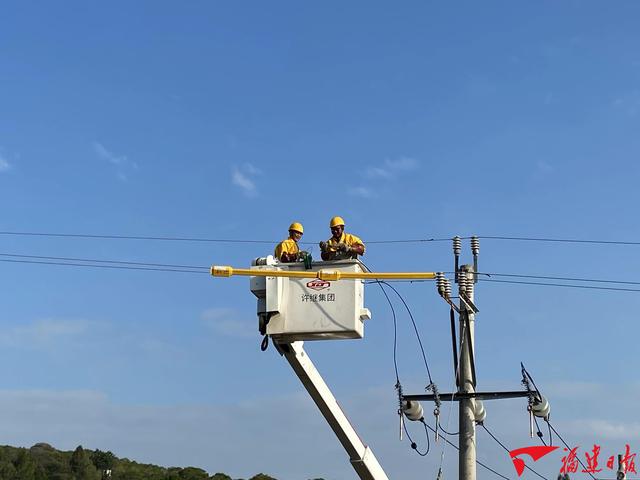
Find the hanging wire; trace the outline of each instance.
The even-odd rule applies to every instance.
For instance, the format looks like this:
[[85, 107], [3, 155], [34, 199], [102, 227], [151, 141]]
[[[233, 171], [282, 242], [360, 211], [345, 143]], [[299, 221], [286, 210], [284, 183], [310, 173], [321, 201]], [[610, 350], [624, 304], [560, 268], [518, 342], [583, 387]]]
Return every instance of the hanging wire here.
[[[545, 420], [547, 423], [550, 429], [552, 430], [565, 446], [567, 449], [571, 450], [571, 448], [563, 438], [551, 424], [549, 420]], [[587, 468], [577, 455], [576, 457], [576, 461], [577, 460], [584, 470], [588, 470]], [[593, 480], [597, 480], [593, 475], [591, 472], [586, 471]]]
[[[495, 470], [485, 464], [479, 460], [476, 459], [476, 463], [489, 471], [502, 478], [506, 480], [512, 480], [506, 476], [501, 474]], [[445, 442], [454, 448], [459, 451], [459, 447], [445, 437], [442, 437]], [[434, 428], [429, 425], [426, 425], [428, 429], [435, 433], [436, 431]]]
[[[510, 449], [505, 446], [486, 426], [487, 425], [481, 424], [482, 428], [490, 435], [493, 440], [497, 442], [505, 451], [510, 452]], [[540, 474], [532, 468], [529, 466], [525, 464], [525, 468], [526, 468], [539, 477], [545, 480], [549, 480], [548, 479]]]
[[428, 376], [430, 384], [433, 385], [434, 383], [431, 374], [425, 351], [416, 323], [410, 308], [403, 297], [394, 286], [384, 281], [378, 282], [387, 286], [393, 290], [399, 298], [405, 307], [410, 318], [421, 352], [422, 356]]

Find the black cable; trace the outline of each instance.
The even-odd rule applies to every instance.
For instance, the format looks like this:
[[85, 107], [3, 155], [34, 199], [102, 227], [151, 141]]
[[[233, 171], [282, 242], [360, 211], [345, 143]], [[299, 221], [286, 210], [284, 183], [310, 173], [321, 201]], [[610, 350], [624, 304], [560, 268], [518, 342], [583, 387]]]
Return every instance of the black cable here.
[[617, 284], [640, 285], [640, 282], [632, 281], [626, 281], [610, 280], [586, 278], [566, 277], [530, 275], [524, 274], [487, 273], [483, 272], [478, 272], [477, 275], [485, 275], [491, 277], [504, 277], [527, 278], [534, 279], [555, 280], [572, 281], [583, 282], [598, 283]]
[[[476, 463], [486, 469], [498, 476], [506, 480], [511, 480], [507, 477], [499, 473], [490, 467], [489, 467], [480, 461], [476, 459]], [[459, 447], [450, 441], [445, 437], [441, 437], [445, 442], [459, 451]], [[425, 424], [427, 428], [433, 432], [435, 434], [436, 430], [432, 427], [429, 425]]]
[[398, 386], [400, 384], [398, 368], [397, 359], [397, 320], [395, 310], [391, 301], [383, 285], [379, 281], [375, 281], [380, 287], [390, 307], [392, 313], [394, 334], [393, 335], [393, 358], [396, 380]]
[[414, 318], [410, 309], [403, 297], [398, 291], [395, 287], [384, 281], [380, 281], [380, 283], [385, 285], [392, 289], [396, 294], [399, 298], [405, 307], [408, 313], [414, 329], [420, 348], [424, 362], [427, 372], [430, 384], [434, 383], [431, 376], [430, 370], [426, 356], [425, 350]]
[[536, 433], [538, 437], [544, 446], [547, 446], [547, 444], [543, 438], [543, 434], [541, 430], [540, 429], [537, 418], [534, 414], [533, 416], [534, 420], [537, 431], [537, 433]]
[[96, 268], [118, 269], [127, 270], [157, 271], [164, 272], [194, 273], [201, 274], [209, 274], [209, 272], [192, 270], [171, 269], [165, 268], [157, 268], [137, 267], [129, 266], [107, 265], [96, 265], [72, 263], [56, 262], [50, 262], [30, 260], [22, 260], [0, 259], [0, 262], [34, 264], [81, 267]]
[[[495, 441], [506, 451], [509, 453], [510, 451], [494, 434], [490, 432], [488, 428], [484, 424], [480, 424], [482, 427], [493, 439]], [[543, 476], [527, 465], [525, 463], [525, 468], [526, 468], [542, 479], [547, 480], [546, 477]]]
[[[30, 236], [95, 239], [114, 239], [137, 240], [172, 241], [200, 242], [223, 243], [254, 243], [273, 244], [278, 242], [270, 240], [228, 239], [164, 236], [117, 235], [113, 234], [80, 234], [45, 232], [30, 232], [8, 231], [0, 231], [0, 235], [13, 236]], [[530, 237], [496, 236], [478, 235], [476, 238], [490, 240], [521, 241], [564, 243], [597, 244], [604, 245], [640, 245], [639, 241], [611, 241], [603, 240]], [[368, 241], [368, 244], [418, 243], [450, 241], [453, 237], [443, 237], [439, 238], [405, 239], [378, 240]], [[300, 242], [304, 244], [313, 244], [318, 242]], [[462, 236], [461, 239], [468, 239], [472, 236]]]
[[425, 426], [425, 434], [427, 441], [427, 448], [425, 452], [421, 452], [418, 450], [416, 442], [414, 442], [410, 435], [406, 426], [406, 422], [404, 420], [402, 424], [405, 433], [407, 437], [411, 443], [411, 448], [418, 454], [423, 457], [429, 453], [430, 449], [430, 441], [426, 424], [423, 420], [421, 423]]
[[459, 432], [452, 433], [447, 431], [440, 425], [438, 425], [438, 429], [442, 432], [446, 434], [451, 436], [455, 436], [459, 435]]
[[637, 292], [640, 292], [640, 289], [619, 288], [609, 287], [602, 287], [582, 285], [561, 284], [553, 283], [536, 282], [516, 281], [499, 280], [479, 279], [480, 282], [502, 283], [509, 284], [534, 285], [544, 286], [561, 287], [584, 289], [586, 289], [616, 291]]
[[[545, 420], [550, 428], [562, 442], [570, 452], [571, 448], [563, 438], [551, 424], [549, 420]], [[584, 470], [588, 470], [584, 463], [580, 460], [579, 456], [575, 456], [576, 459], [583, 468]], [[584, 473], [588, 473], [590, 477], [594, 480], [596, 480], [592, 473], [588, 471]]]
[[162, 267], [177, 268], [210, 270], [210, 267], [204, 266], [179, 265], [173, 264], [149, 263], [127, 261], [111, 260], [90, 259], [84, 258], [65, 257], [45, 256], [32, 255], [18, 254], [0, 253], [1, 258], [2, 257], [27, 258], [34, 259], [59, 260], [77, 262], [85, 262], [100, 263], [113, 264], [132, 265], [143, 266]]
[[385, 244], [406, 243], [419, 243], [434, 242], [447, 241], [451, 241], [451, 238], [429, 238], [427, 239], [408, 239], [386, 240], [381, 240], [367, 241], [366, 244]]
[[[478, 238], [483, 239], [498, 240], [521, 241], [553, 242], [558, 243], [570, 243], [593, 244], [616, 245], [640, 245], [640, 242], [632, 241], [617, 241], [595, 240], [570, 239], [554, 238], [519, 237], [502, 236], [477, 236]], [[469, 237], [460, 237], [464, 239]]]
[[196, 242], [223, 243], [242, 243], [265, 244], [277, 244], [278, 242], [267, 240], [233, 239], [192, 238], [188, 237], [152, 236], [109, 235], [85, 234], [48, 233], [42, 232], [22, 232], [0, 231], [0, 235], [15, 236], [30, 236], [51, 237], [74, 238], [97, 239], [149, 240], [158, 241], [173, 241]]
[[[51, 260], [59, 260], [77, 262], [83, 262], [102, 263], [145, 266], [190, 269], [200, 269], [209, 270], [210, 266], [199, 266], [175, 264], [137, 262], [117, 260], [105, 260], [89, 258], [64, 257], [36, 255], [18, 254], [1, 252], [0, 256], [5, 257], [38, 259]], [[640, 282], [616, 280], [609, 280], [568, 277], [544, 276], [521, 274], [515, 274], [478, 272], [478, 275], [485, 275], [490, 276], [539, 279], [573, 281], [597, 283], [617, 284], [640, 285]], [[557, 284], [537, 283], [532, 283], [536, 285], [545, 285], [554, 286]], [[640, 289], [621, 289], [624, 291], [640, 291]], [[426, 281], [424, 280], [409, 280], [411, 282]], [[408, 281], [406, 280], [394, 280], [397, 282]], [[483, 281], [490, 281], [487, 279], [480, 279]], [[572, 286], [570, 285], [560, 284], [563, 286]], [[501, 283], [508, 283], [505, 280]], [[578, 288], [581, 286], [574, 286]]]
[[[277, 241], [269, 240], [230, 239], [166, 236], [117, 235], [115, 234], [82, 234], [43, 232], [0, 231], [0, 235], [11, 236], [24, 236], [47, 237], [98, 239], [137, 240], [164, 241], [199, 242], [216, 243], [241, 243], [264, 244], [277, 244]], [[413, 239], [379, 240], [367, 241], [368, 244], [420, 243], [447, 241], [452, 240], [449, 238], [426, 238], [424, 239]], [[315, 245], [319, 242], [311, 241], [299, 243], [307, 245]]]

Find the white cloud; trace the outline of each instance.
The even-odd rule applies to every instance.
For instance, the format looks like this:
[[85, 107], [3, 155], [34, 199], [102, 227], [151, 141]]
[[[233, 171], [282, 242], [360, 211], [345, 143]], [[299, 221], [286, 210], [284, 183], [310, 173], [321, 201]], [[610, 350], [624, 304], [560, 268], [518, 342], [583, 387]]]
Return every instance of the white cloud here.
[[570, 428], [575, 434], [582, 435], [587, 435], [596, 438], [627, 441], [640, 438], [640, 422], [614, 422], [601, 419], [583, 419], [571, 422]]
[[398, 172], [403, 171], [411, 171], [417, 169], [419, 166], [419, 162], [415, 158], [407, 157], [401, 157], [397, 159], [389, 159], [385, 160], [385, 164], [390, 170]]
[[370, 188], [364, 186], [360, 186], [358, 187], [350, 187], [348, 190], [348, 194], [354, 196], [365, 198], [372, 198], [375, 196], [373, 190]]
[[94, 142], [92, 145], [94, 151], [98, 157], [108, 162], [116, 167], [116, 177], [122, 181], [127, 181], [129, 177], [127, 172], [131, 170], [136, 170], [139, 168], [137, 162], [131, 162], [126, 155], [119, 155], [114, 153], [109, 150], [100, 142]]
[[0, 155], [0, 172], [3, 172], [8, 170], [12, 167], [11, 166], [7, 159], [1, 154]]
[[[418, 169], [420, 164], [417, 159], [410, 157], [401, 157], [394, 159], [386, 159], [382, 164], [376, 165], [371, 165], [366, 168], [363, 175], [373, 183], [380, 182], [387, 182], [395, 179], [403, 174]], [[353, 186], [348, 188], [348, 193], [353, 196], [358, 196], [364, 198], [372, 198], [376, 196], [374, 187], [370, 185], [362, 185], [360, 186]]]
[[373, 167], [368, 167], [365, 173], [367, 177], [372, 178], [390, 178], [392, 175], [390, 171], [386, 169], [380, 167], [372, 166]]
[[368, 178], [375, 179], [377, 178], [382, 179], [388, 179], [393, 178], [402, 173], [411, 171], [419, 168], [419, 163], [415, 158], [407, 157], [400, 157], [396, 159], [386, 159], [382, 165], [376, 165], [370, 166], [366, 169], [365, 174]]
[[94, 142], [93, 145], [94, 151], [102, 158], [115, 165], [119, 165], [127, 162], [127, 156], [119, 156], [111, 152], [105, 148], [102, 144], [98, 142]]
[[614, 107], [625, 112], [628, 115], [632, 117], [636, 116], [640, 111], [640, 91], [634, 90], [623, 95], [617, 98], [612, 102]]
[[240, 167], [233, 167], [231, 176], [232, 184], [240, 188], [243, 193], [248, 197], [253, 197], [257, 196], [258, 192], [255, 182], [253, 178], [263, 173], [255, 166], [249, 163], [245, 163]]
[[262, 174], [262, 171], [250, 163], [246, 163], [242, 165], [244, 166], [243, 167], [246, 172], [251, 175], [258, 175]]
[[237, 311], [230, 308], [210, 308], [201, 313], [201, 319], [203, 324], [217, 333], [230, 337], [247, 338], [255, 338], [257, 334], [257, 320], [253, 317], [245, 319], [240, 319]]
[[91, 322], [80, 319], [76, 320], [72, 319], [42, 319], [34, 322], [28, 325], [14, 327], [0, 332], [0, 344], [7, 346], [40, 346], [54, 344], [62, 340], [80, 336], [88, 332]]

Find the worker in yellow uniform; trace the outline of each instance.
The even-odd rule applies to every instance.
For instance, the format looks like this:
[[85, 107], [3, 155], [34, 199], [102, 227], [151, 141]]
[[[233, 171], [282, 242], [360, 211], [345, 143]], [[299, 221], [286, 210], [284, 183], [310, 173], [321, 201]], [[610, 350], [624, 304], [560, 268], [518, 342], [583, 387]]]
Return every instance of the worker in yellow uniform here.
[[274, 255], [280, 262], [287, 263], [298, 261], [301, 253], [298, 244], [298, 242], [303, 235], [303, 227], [301, 223], [297, 222], [293, 222], [289, 227], [289, 238], [286, 239], [278, 244], [275, 249]]
[[330, 226], [332, 237], [325, 242], [320, 242], [321, 256], [323, 260], [355, 259], [359, 255], [364, 255], [365, 251], [365, 245], [359, 237], [345, 232], [344, 227], [345, 223], [342, 217], [336, 216], [330, 220]]

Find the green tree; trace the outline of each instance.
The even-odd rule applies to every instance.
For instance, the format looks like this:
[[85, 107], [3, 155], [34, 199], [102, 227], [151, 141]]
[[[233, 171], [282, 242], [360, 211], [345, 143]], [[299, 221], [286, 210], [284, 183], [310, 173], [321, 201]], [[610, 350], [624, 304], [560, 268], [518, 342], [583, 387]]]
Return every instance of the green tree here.
[[73, 476], [75, 480], [101, 480], [101, 475], [93, 464], [90, 458], [81, 446], [78, 446], [72, 454], [69, 463]]
[[270, 476], [263, 473], [260, 473], [250, 478], [249, 480], [278, 480]]
[[46, 475], [43, 468], [39, 465], [37, 463], [29, 451], [21, 447], [18, 451], [16, 458], [13, 462], [16, 470], [16, 478], [20, 480], [46, 480]]
[[210, 477], [210, 480], [231, 480], [233, 479], [229, 476], [223, 473], [216, 473]]
[[181, 470], [178, 477], [182, 480], [209, 480], [209, 476], [206, 471], [199, 468], [192, 467], [188, 467]]
[[35, 460], [45, 471], [47, 480], [74, 480], [69, 466], [68, 455], [54, 449], [51, 445], [44, 443], [37, 443], [28, 450]]
[[12, 480], [16, 478], [16, 470], [14, 465], [11, 461], [7, 460], [0, 460], [0, 480]]
[[107, 470], [112, 470], [117, 462], [117, 459], [114, 454], [110, 451], [105, 452], [98, 449], [97, 448], [90, 456], [92, 462], [98, 471], [103, 472]]

